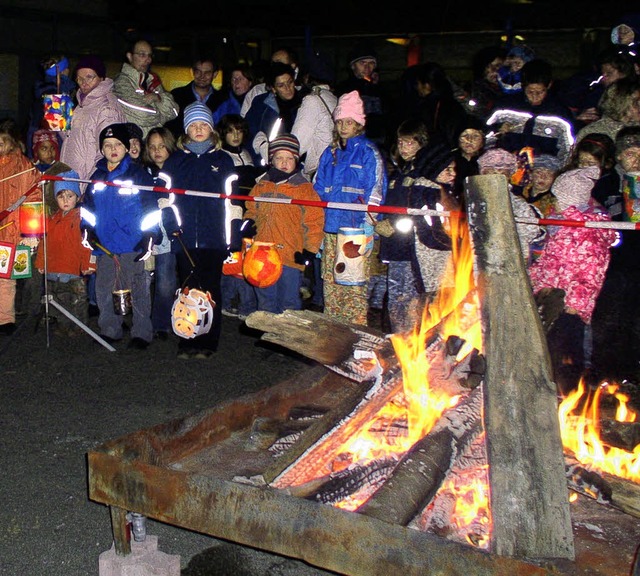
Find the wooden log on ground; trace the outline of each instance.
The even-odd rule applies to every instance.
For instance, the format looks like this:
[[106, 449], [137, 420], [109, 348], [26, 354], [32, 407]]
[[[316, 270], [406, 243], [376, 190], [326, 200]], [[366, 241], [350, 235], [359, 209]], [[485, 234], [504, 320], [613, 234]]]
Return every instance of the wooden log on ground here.
[[549, 356], [545, 337], [522, 257], [511, 206], [506, 178], [500, 174], [468, 177], [465, 192], [471, 236], [476, 259], [477, 285], [480, 295], [486, 364], [484, 387], [484, 420], [487, 444], [493, 528], [491, 548], [500, 555], [533, 558], [561, 558], [574, 559], [575, 555], [563, 454], [557, 411], [556, 386], [552, 380]]
[[384, 484], [357, 512], [389, 522], [406, 526], [433, 498], [457, 459], [482, 431], [481, 413], [482, 409], [482, 397], [481, 386], [474, 390], [456, 406], [444, 413], [439, 421], [429, 433], [409, 450]]

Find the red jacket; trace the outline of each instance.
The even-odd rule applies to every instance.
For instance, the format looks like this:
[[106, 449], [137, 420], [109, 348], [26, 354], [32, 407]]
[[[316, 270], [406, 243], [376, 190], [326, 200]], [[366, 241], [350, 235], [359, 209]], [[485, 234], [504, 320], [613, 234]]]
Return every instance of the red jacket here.
[[[80, 229], [80, 208], [75, 208], [64, 215], [61, 209], [47, 219], [47, 269], [48, 273], [69, 274], [77, 276], [82, 275], [84, 271], [96, 269], [95, 258], [90, 250], [84, 247], [81, 242], [82, 235]], [[40, 270], [44, 270], [44, 247], [42, 241], [36, 255], [35, 266]]]

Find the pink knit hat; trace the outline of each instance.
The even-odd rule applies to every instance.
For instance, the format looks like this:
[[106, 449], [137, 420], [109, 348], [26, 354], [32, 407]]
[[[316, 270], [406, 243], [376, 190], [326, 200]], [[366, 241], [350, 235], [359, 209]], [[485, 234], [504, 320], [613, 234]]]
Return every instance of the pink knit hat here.
[[554, 182], [551, 189], [552, 193], [557, 199], [557, 206], [560, 211], [563, 211], [570, 206], [576, 206], [586, 204], [591, 196], [591, 192], [596, 182], [600, 176], [600, 169], [596, 166], [589, 166], [591, 167], [572, 169], [558, 176]]
[[358, 92], [354, 90], [341, 96], [339, 99], [333, 114], [334, 121], [349, 118], [364, 126], [366, 121], [365, 117], [363, 101], [360, 97]]

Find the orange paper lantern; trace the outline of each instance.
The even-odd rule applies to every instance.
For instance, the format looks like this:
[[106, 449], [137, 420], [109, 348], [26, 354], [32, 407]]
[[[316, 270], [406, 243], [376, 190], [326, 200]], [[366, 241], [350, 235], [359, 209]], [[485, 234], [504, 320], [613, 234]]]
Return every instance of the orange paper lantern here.
[[22, 235], [27, 236], [44, 235], [44, 217], [43, 202], [24, 202], [20, 207], [19, 217], [20, 223], [20, 231]]
[[265, 288], [274, 284], [280, 277], [282, 273], [283, 263], [280, 255], [274, 243], [254, 241], [248, 249], [244, 257], [243, 268], [243, 274], [246, 280], [252, 285], [259, 288]]

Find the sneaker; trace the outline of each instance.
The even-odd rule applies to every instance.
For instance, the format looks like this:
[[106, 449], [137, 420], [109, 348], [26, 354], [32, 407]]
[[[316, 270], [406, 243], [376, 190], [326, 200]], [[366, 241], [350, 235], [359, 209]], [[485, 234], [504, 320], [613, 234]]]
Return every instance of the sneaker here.
[[177, 358], [180, 359], [186, 360], [191, 359], [195, 357], [196, 351], [192, 349], [179, 349], [177, 354]]
[[223, 309], [221, 310], [221, 314], [228, 317], [239, 317], [238, 310], [234, 308], [229, 308], [227, 309]]
[[201, 350], [199, 350], [194, 353], [192, 357], [196, 359], [208, 359], [212, 357], [213, 353], [213, 351], [205, 349]]

